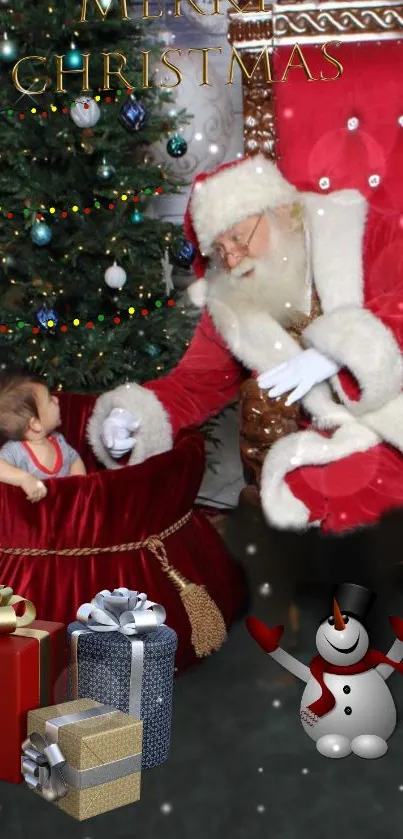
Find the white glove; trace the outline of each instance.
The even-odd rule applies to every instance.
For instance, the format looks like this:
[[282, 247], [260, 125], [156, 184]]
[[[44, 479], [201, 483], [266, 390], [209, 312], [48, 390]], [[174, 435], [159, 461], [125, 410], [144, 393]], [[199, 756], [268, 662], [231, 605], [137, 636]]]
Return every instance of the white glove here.
[[125, 409], [114, 408], [103, 424], [101, 436], [104, 444], [109, 451], [112, 457], [117, 459], [128, 453], [134, 446], [136, 442], [135, 437], [130, 435], [138, 429], [141, 423], [133, 417], [133, 415]]
[[314, 386], [330, 378], [340, 370], [340, 366], [335, 362], [322, 354], [314, 348], [310, 348], [301, 352], [296, 356], [288, 361], [260, 375], [257, 379], [258, 385], [263, 389], [269, 389], [269, 397], [277, 397], [287, 392], [292, 391], [285, 404], [289, 406], [306, 395]]

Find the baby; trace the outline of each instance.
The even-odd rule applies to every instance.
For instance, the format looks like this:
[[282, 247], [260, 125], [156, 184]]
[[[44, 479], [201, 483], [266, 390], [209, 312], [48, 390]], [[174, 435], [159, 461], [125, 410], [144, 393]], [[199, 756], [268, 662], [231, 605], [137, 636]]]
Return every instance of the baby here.
[[66, 441], [62, 434], [54, 430], [61, 424], [58, 398], [50, 394], [47, 387], [40, 378], [26, 374], [7, 374], [0, 377], [0, 436], [8, 441], [0, 448], [0, 482], [21, 487], [30, 501], [35, 503], [47, 495], [47, 488], [41, 479], [71, 475], [86, 474], [85, 466], [78, 454]]

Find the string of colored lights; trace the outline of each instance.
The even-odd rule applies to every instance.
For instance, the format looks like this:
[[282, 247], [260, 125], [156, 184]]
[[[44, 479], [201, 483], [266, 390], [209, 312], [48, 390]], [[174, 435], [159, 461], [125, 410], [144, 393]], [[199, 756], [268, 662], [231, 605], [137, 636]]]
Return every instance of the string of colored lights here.
[[[79, 328], [94, 329], [96, 325], [104, 327], [108, 325], [119, 326], [126, 322], [132, 320], [135, 316], [146, 317], [151, 314], [152, 310], [141, 304], [141, 308], [136, 309], [132, 306], [128, 307], [127, 312], [129, 318], [123, 318], [122, 313], [112, 316], [98, 315], [95, 321], [81, 321], [80, 318], [74, 318], [69, 324], [63, 323], [59, 324], [57, 320], [50, 317], [42, 329], [57, 330], [64, 333], [68, 332], [69, 328]], [[41, 333], [41, 327], [20, 319], [13, 322], [13, 326], [20, 330], [29, 328], [33, 334]], [[175, 299], [169, 298], [165, 301], [157, 300], [154, 305], [155, 309], [160, 309], [164, 307], [173, 308], [175, 305]], [[15, 331], [10, 324], [1, 323], [0, 326], [0, 333], [10, 333]]]
[[81, 207], [76, 204], [72, 205], [69, 210], [57, 208], [53, 205], [47, 208], [43, 208], [41, 212], [35, 213], [34, 209], [26, 208], [20, 212], [7, 209], [0, 206], [0, 212], [7, 220], [13, 220], [16, 216], [20, 214], [26, 217], [30, 216], [34, 213], [38, 221], [44, 221], [44, 213], [48, 213], [55, 218], [59, 216], [64, 219], [68, 217], [69, 212], [82, 215], [89, 215], [93, 210], [106, 209], [113, 212], [116, 208], [116, 201], [126, 202], [130, 199], [136, 203], [140, 201], [140, 196], [144, 195], [148, 197], [152, 195], [156, 196], [161, 195], [164, 191], [162, 187], [155, 188], [147, 187], [141, 190], [126, 190], [120, 195], [120, 199], [118, 198], [113, 201], [106, 199], [102, 202], [95, 199], [93, 207]]
[[[21, 120], [25, 119], [26, 114], [46, 118], [50, 115], [57, 113], [65, 115], [69, 114], [71, 108], [77, 107], [77, 100], [72, 102], [68, 105], [58, 106], [53, 102], [48, 106], [48, 110], [34, 106], [30, 106], [17, 108], [11, 104], [0, 109], [0, 113], [4, 113], [10, 116], [14, 116], [18, 115]], [[101, 97], [99, 94], [93, 97], [97, 103], [102, 101], [102, 104], [115, 104], [119, 101], [115, 96], [120, 97], [125, 93], [129, 95], [133, 93], [133, 89], [127, 88], [124, 92], [120, 89], [116, 90], [112, 96]], [[78, 98], [81, 100], [87, 99], [89, 101], [83, 103], [84, 110], [88, 110], [90, 106], [89, 102], [92, 97], [84, 94]], [[42, 96], [48, 95], [45, 91]], [[50, 94], [53, 98], [54, 94]]]

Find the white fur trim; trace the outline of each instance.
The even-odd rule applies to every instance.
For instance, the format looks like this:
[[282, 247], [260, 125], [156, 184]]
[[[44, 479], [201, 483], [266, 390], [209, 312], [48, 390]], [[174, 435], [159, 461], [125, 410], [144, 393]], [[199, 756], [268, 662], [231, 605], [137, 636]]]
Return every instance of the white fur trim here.
[[355, 418], [351, 414], [344, 406], [336, 402], [331, 389], [327, 382], [323, 382], [313, 388], [302, 400], [303, 407], [312, 418], [313, 423], [318, 429], [325, 430], [336, 428], [348, 422], [354, 422]]
[[206, 304], [208, 289], [208, 283], [205, 278], [201, 278], [189, 285], [187, 291], [189, 297], [193, 305], [199, 308], [203, 308]]
[[343, 366], [348, 368], [359, 384], [361, 391], [361, 398], [357, 401], [350, 401], [345, 394], [337, 376], [332, 378], [332, 385], [351, 413], [358, 416], [381, 407], [401, 391], [403, 384], [403, 371], [402, 356], [396, 340], [391, 330], [369, 311], [355, 306], [342, 307], [318, 318], [304, 330], [303, 337], [305, 344], [314, 347]]
[[368, 413], [360, 420], [376, 432], [388, 443], [403, 453], [403, 394], [401, 394], [378, 410], [374, 412]]
[[375, 432], [355, 421], [340, 427], [331, 438], [326, 438], [314, 431], [309, 430], [296, 433], [283, 438], [273, 446], [264, 461], [261, 479], [261, 498], [264, 515], [270, 524], [280, 529], [302, 530], [308, 526], [310, 511], [302, 501], [294, 496], [284, 479], [289, 472], [304, 465], [324, 465], [341, 459], [357, 452], [365, 452], [379, 443], [380, 439]]
[[329, 312], [339, 306], [354, 305], [362, 307], [363, 303], [363, 274], [362, 253], [364, 232], [368, 206], [364, 197], [356, 190], [348, 189], [324, 195], [313, 193], [301, 193], [305, 209], [305, 221], [311, 244], [311, 257], [315, 284], [324, 312]]
[[190, 199], [190, 210], [193, 224], [202, 253], [208, 254], [215, 239], [237, 223], [252, 215], [258, 214], [267, 209], [289, 204], [298, 199], [298, 191], [283, 176], [275, 164], [262, 155], [258, 155], [241, 160], [233, 166], [211, 175], [204, 181], [196, 183]]
[[120, 386], [100, 396], [96, 401], [94, 410], [88, 423], [86, 433], [88, 441], [99, 461], [109, 468], [114, 469], [119, 468], [123, 465], [112, 458], [102, 441], [102, 427], [104, 422], [114, 408], [123, 408], [133, 414], [134, 418], [140, 420], [141, 424], [139, 429], [136, 433], [136, 442], [129, 459], [129, 465], [141, 463], [148, 458], [162, 453], [171, 449], [173, 439], [171, 426], [168, 415], [160, 402], [152, 391], [142, 387], [135, 383]]

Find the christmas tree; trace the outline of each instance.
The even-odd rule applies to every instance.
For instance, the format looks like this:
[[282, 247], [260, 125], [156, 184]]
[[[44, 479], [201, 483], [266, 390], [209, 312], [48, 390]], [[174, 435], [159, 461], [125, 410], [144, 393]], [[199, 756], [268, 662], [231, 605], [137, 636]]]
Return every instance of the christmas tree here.
[[[140, 383], [168, 372], [182, 355], [194, 327], [193, 317], [181, 306], [171, 284], [172, 260], [188, 268], [193, 255], [180, 227], [147, 216], [147, 207], [157, 196], [181, 188], [166, 168], [153, 162], [151, 145], [165, 137], [172, 157], [187, 152], [179, 129], [189, 117], [167, 110], [171, 96], [167, 88], [152, 86], [152, 62], [164, 49], [154, 34], [155, 21], [143, 20], [138, 9], [131, 20], [122, 20], [125, 4], [114, 0], [87, 0], [86, 22], [80, 22], [83, 5], [72, 0], [59, 0], [55, 4], [21, 0], [0, 0], [0, 247], [0, 361], [3, 368], [11, 363], [46, 377], [50, 389], [98, 392], [133, 378]], [[111, 74], [105, 85], [104, 77], [107, 60]], [[84, 91], [86, 69], [89, 89]], [[146, 62], [150, 69], [147, 88]]]

